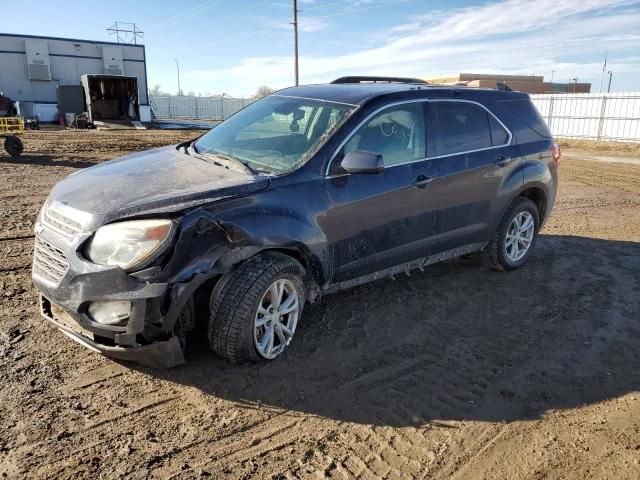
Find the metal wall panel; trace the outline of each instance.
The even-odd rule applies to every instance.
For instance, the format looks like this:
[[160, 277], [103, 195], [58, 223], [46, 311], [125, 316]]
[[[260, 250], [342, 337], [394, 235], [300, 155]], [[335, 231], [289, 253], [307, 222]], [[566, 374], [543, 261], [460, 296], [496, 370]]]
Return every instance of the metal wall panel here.
[[51, 80], [50, 61], [48, 48], [48, 44], [45, 40], [33, 39], [27, 39], [25, 42], [25, 46], [29, 76], [30, 80], [36, 80], [47, 81]]
[[102, 47], [104, 66], [104, 73], [108, 75], [124, 75], [123, 51], [122, 47], [110, 46], [106, 45]]
[[[80, 85], [80, 76], [86, 74], [104, 74], [103, 47], [119, 49], [122, 53], [123, 75], [138, 77], [139, 101], [143, 105], [148, 103], [145, 57], [144, 47], [140, 45], [126, 45], [79, 40], [0, 34], [0, 89], [14, 100], [44, 104], [56, 102], [56, 86], [61, 85]], [[48, 48], [51, 73], [51, 81], [31, 81], [27, 65], [27, 41], [37, 43], [45, 40]]]

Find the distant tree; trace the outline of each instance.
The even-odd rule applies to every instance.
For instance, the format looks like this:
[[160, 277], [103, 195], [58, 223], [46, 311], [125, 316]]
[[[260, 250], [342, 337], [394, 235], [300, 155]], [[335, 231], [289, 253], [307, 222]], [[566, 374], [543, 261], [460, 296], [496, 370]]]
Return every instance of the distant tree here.
[[195, 96], [195, 92], [193, 91], [188, 91], [186, 95], [191, 97]]
[[150, 92], [152, 95], [157, 96], [162, 95], [161, 86], [162, 85], [157, 84], [155, 85], [154, 85]]
[[276, 91], [275, 89], [265, 85], [261, 86], [260, 86], [254, 95], [254, 98], [261, 98], [269, 95], [275, 92]]

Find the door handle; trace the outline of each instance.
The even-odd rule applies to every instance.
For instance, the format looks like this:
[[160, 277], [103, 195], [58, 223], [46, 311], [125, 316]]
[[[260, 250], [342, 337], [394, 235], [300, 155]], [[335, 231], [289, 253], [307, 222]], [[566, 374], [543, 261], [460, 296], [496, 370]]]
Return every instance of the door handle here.
[[495, 165], [500, 166], [498, 167], [503, 167], [505, 166], [514, 160], [512, 157], [507, 157], [502, 155], [498, 155], [495, 161]]
[[419, 175], [413, 183], [412, 185], [417, 188], [425, 188], [427, 184], [428, 184], [434, 181], [436, 177], [434, 176], [430, 176], [428, 177], [424, 175]]

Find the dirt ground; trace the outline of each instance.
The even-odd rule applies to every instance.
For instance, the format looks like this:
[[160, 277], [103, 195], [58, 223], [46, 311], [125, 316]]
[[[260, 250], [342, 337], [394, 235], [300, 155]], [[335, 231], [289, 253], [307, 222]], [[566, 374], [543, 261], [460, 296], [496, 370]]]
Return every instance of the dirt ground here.
[[9, 478], [281, 478], [634, 479], [640, 476], [640, 158], [566, 148], [562, 161], [559, 201], [526, 267], [511, 273], [492, 272], [470, 259], [446, 262], [407, 277], [381, 281], [324, 298], [318, 305], [306, 309], [295, 340], [285, 358], [270, 364], [230, 366], [208, 352], [205, 343], [197, 341], [186, 366], [159, 371], [113, 362], [74, 343], [38, 316], [30, 274], [33, 220], [52, 186], [66, 175], [121, 154], [191, 138], [196, 132], [139, 131], [99, 132], [27, 132], [25, 155], [17, 162], [0, 156], [0, 296], [0, 476]]

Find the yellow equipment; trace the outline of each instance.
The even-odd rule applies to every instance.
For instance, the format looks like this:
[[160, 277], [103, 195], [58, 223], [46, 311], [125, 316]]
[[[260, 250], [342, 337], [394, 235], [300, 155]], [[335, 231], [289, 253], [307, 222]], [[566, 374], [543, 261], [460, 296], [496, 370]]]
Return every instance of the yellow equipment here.
[[0, 138], [4, 138], [4, 147], [8, 154], [15, 157], [20, 155], [23, 151], [23, 143], [18, 135], [22, 135], [24, 132], [24, 120], [20, 117], [0, 117]]

